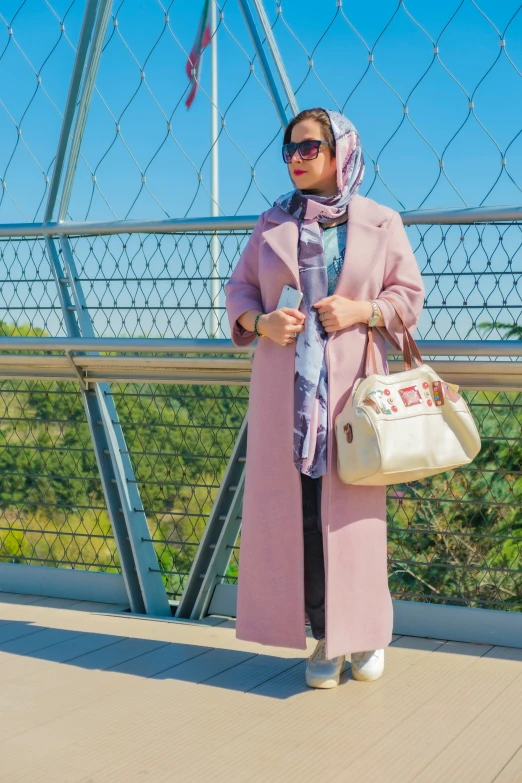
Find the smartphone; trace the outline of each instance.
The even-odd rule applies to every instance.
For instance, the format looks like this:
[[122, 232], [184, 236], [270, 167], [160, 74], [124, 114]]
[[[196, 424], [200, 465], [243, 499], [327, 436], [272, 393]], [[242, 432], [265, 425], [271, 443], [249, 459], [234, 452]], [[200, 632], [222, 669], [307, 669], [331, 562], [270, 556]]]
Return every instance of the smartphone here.
[[282, 290], [280, 298], [276, 309], [279, 309], [283, 307], [287, 307], [299, 309], [303, 296], [302, 292], [295, 289], [288, 285], [285, 285]]

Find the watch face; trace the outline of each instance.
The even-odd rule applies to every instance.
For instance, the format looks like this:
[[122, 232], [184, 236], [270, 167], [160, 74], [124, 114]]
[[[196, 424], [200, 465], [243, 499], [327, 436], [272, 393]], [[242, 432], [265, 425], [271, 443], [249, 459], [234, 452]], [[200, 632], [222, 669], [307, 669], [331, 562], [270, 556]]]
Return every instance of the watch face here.
[[379, 317], [374, 315], [369, 319], [368, 324], [370, 326], [375, 326], [379, 319]]

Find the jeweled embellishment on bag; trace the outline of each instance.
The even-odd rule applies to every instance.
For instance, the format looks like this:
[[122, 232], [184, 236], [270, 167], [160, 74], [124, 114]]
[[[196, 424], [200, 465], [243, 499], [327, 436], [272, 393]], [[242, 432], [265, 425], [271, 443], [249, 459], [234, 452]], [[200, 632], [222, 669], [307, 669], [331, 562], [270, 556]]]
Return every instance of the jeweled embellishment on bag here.
[[440, 381], [433, 381], [432, 384], [433, 391], [433, 395], [435, 402], [436, 406], [440, 406], [444, 405], [444, 397], [442, 389], [442, 385]]
[[399, 390], [399, 394], [405, 406], [408, 407], [418, 404], [422, 403], [422, 398], [420, 393], [416, 385], [400, 389]]

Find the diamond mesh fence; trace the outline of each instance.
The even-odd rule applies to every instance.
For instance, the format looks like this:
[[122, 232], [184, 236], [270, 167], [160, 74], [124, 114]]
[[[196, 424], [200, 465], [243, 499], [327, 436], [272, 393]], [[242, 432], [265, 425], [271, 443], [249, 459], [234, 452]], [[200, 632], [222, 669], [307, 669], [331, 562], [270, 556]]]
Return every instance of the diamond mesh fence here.
[[[400, 209], [518, 203], [522, 185], [522, 64], [519, 54], [522, 41], [521, 5], [514, 1], [444, 0], [432, 8], [421, 0], [391, 3], [378, 0], [370, 9], [336, 0], [323, 0], [319, 11], [313, 0], [272, 0], [264, 5], [300, 109], [322, 104], [347, 113], [360, 131], [367, 167], [361, 193]], [[188, 112], [184, 103], [190, 88], [185, 69], [201, 10], [199, 3], [120, 0], [113, 5], [83, 142], [69, 214], [75, 220], [202, 215], [209, 214], [211, 183], [209, 112], [212, 105], [209, 52], [204, 52], [197, 97]], [[41, 220], [86, 0], [4, 0], [0, 13], [3, 40], [0, 44], [0, 181], [0, 222]], [[219, 210], [222, 215], [259, 213], [291, 186], [280, 157], [281, 128], [238, 3], [226, 0], [217, 4], [218, 88], [218, 144], [221, 173]]]
[[[166, 234], [136, 234], [75, 237], [71, 239], [78, 273], [96, 335], [100, 337], [230, 337], [225, 308], [224, 286], [245, 246], [247, 232], [194, 232]], [[512, 222], [469, 225], [411, 225], [407, 231], [427, 288], [425, 306], [417, 331], [417, 338], [430, 340], [503, 339], [510, 329], [520, 324], [522, 311], [522, 224]], [[0, 307], [3, 334], [60, 336], [65, 334], [57, 293], [42, 239], [0, 240]], [[211, 273], [214, 263], [211, 247], [214, 235], [218, 239], [217, 272], [212, 274], [218, 289], [217, 296], [211, 289]], [[213, 331], [211, 313], [216, 317], [217, 329]]]
[[8, 336], [39, 336], [46, 335], [59, 336], [65, 334], [63, 318], [57, 289], [46, 252], [44, 241], [40, 239], [12, 239], [0, 239], [0, 334]]
[[[248, 390], [247, 386], [179, 385], [145, 385], [113, 384], [112, 391], [122, 423], [159, 563], [165, 578], [167, 592], [173, 600], [179, 599], [222, 480], [225, 468], [233, 450], [248, 404]], [[237, 550], [233, 550], [225, 581], [234, 583], [237, 577], [238, 563]]]
[[91, 570], [120, 571], [119, 560], [115, 546], [79, 388], [76, 384], [44, 383], [36, 381], [0, 381], [0, 496], [0, 561]]
[[393, 486], [388, 492], [390, 591], [397, 597], [441, 603], [518, 611], [522, 610], [522, 519], [520, 513], [522, 490], [522, 395], [517, 393], [466, 392], [465, 396], [478, 426], [482, 442], [482, 450], [470, 466], [406, 486]]
[[[300, 108], [325, 105], [348, 114], [360, 132], [367, 166], [361, 193], [398, 209], [519, 203], [522, 181], [522, 64], [518, 56], [522, 35], [520, 4], [445, 0], [429, 10], [420, 0], [359, 7], [332, 0], [321, 4], [280, 0], [264, 5]], [[206, 53], [196, 100], [188, 113], [184, 103], [190, 86], [184, 71], [201, 8], [196, 4], [119, 0], [112, 8], [67, 216], [74, 221], [202, 216], [209, 214], [211, 201], [210, 52]], [[522, 607], [521, 395], [503, 392], [466, 392], [484, 443], [473, 466], [388, 491], [390, 584], [394, 597], [519, 611]], [[2, 380], [0, 561], [117, 571], [120, 567], [78, 385], [70, 383]], [[247, 386], [151, 384], [115, 384], [111, 387], [169, 598], [179, 599], [248, 404]], [[243, 249], [248, 232], [124, 233], [71, 237], [71, 245], [95, 334], [101, 337], [229, 337], [222, 290]], [[3, 224], [42, 221], [86, 0], [5, 0], [1, 6], [0, 80], [0, 220]], [[521, 338], [521, 224], [509, 221], [471, 225], [412, 225], [407, 229], [426, 285], [426, 305], [415, 336], [432, 340]], [[217, 109], [221, 215], [258, 214], [291, 185], [280, 157], [281, 127], [238, 3], [226, 0], [218, 5], [216, 37], [219, 61]], [[0, 333], [6, 336], [65, 336], [65, 322], [43, 239], [11, 236], [0, 241]], [[240, 539], [236, 543], [224, 581], [237, 581]]]
[[[522, 607], [520, 567], [522, 548], [520, 447], [521, 401], [517, 393], [466, 393], [480, 429], [484, 447], [473, 466], [406, 487], [395, 486], [388, 491], [390, 585], [394, 597], [518, 610]], [[3, 443], [3, 518], [0, 560], [110, 570], [119, 566], [86, 424], [70, 429], [71, 419], [85, 422], [79, 392], [71, 385], [28, 383], [4, 384]], [[248, 404], [247, 387], [113, 384], [112, 392], [123, 427], [158, 560], [170, 599], [179, 600]], [[207, 337], [210, 307], [208, 267], [211, 232], [158, 235], [136, 234], [72, 238], [79, 275], [98, 336]], [[470, 226], [412, 226], [408, 229], [426, 285], [426, 306], [416, 336], [423, 339], [503, 337], [520, 316], [520, 225], [511, 223]], [[4, 243], [7, 250], [16, 245], [19, 264], [4, 262], [6, 284], [1, 291], [6, 318], [4, 334], [65, 334], [42, 240], [14, 240]], [[228, 278], [246, 242], [246, 232], [219, 233], [221, 288]], [[236, 583], [240, 544], [238, 540], [224, 581]], [[223, 336], [229, 336], [223, 307], [217, 309]], [[30, 484], [30, 498], [23, 495]]]
[[[465, 392], [481, 434], [483, 448], [471, 466], [409, 485], [388, 487], [390, 589], [395, 597], [471, 606], [521, 610], [522, 521], [520, 517], [522, 448], [521, 443], [522, 397], [519, 393]], [[117, 570], [119, 565], [78, 389], [71, 384], [15, 383], [2, 383], [2, 412], [0, 434], [2, 441], [2, 518], [0, 526], [0, 560], [102, 570]], [[119, 413], [156, 552], [170, 598], [179, 600], [248, 405], [248, 389], [244, 386], [113, 384], [112, 393]], [[239, 536], [224, 581], [237, 582], [240, 546]]]

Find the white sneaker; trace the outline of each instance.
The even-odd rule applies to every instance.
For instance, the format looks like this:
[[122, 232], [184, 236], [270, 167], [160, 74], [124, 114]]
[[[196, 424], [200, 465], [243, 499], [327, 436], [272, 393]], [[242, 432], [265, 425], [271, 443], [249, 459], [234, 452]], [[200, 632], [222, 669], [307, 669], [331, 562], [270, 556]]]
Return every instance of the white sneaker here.
[[375, 650], [351, 653], [351, 667], [354, 678], [361, 681], [372, 681], [380, 677], [384, 669], [384, 649]]
[[337, 656], [331, 659], [327, 659], [325, 655], [325, 639], [320, 639], [317, 643], [315, 650], [309, 657], [306, 669], [306, 684], [311, 687], [320, 688], [331, 688], [339, 685], [340, 676], [344, 668], [345, 660], [345, 655]]

